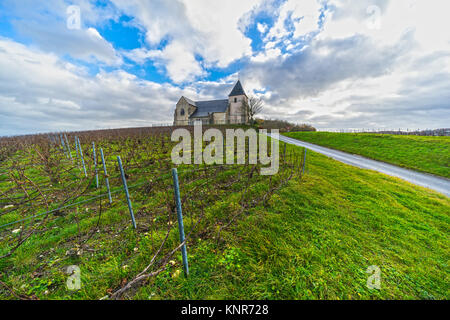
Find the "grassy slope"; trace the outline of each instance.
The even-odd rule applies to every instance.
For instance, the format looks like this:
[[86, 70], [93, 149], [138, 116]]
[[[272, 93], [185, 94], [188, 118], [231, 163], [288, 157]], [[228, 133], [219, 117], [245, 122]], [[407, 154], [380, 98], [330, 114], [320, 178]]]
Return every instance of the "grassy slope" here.
[[[450, 256], [448, 245], [450, 200], [446, 197], [381, 174], [348, 166], [314, 153], [308, 153], [308, 173], [303, 182], [293, 181], [272, 199], [269, 208], [256, 208], [226, 236], [227, 248], [222, 255], [217, 256], [217, 247], [211, 242], [205, 242], [191, 253], [191, 276], [188, 280], [180, 278], [175, 281], [157, 280], [155, 285], [141, 289], [139, 297], [144, 298], [156, 293], [156, 298], [281, 299], [434, 299], [450, 298], [448, 263]], [[364, 273], [370, 265], [379, 265], [382, 271], [381, 290], [369, 290], [366, 286], [368, 274]]]
[[[181, 268], [179, 253], [175, 265], [136, 292], [133, 298], [148, 299], [221, 299], [225, 298], [244, 299], [345, 299], [384, 298], [405, 299], [450, 298], [448, 264], [450, 256], [448, 245], [450, 200], [438, 194], [380, 174], [351, 167], [311, 152], [308, 156], [308, 173], [301, 181], [292, 181], [275, 195], [266, 208], [260, 206], [252, 209], [235, 224], [234, 228], [224, 233], [225, 244], [217, 245], [215, 238], [196, 239], [188, 248], [191, 276], [187, 279], [170, 277]], [[8, 272], [0, 278], [21, 293], [35, 294], [41, 298], [99, 298], [104, 296], [109, 288], [115, 288], [117, 284], [142, 270], [152, 255], [148, 236], [128, 229], [120, 233], [121, 226], [128, 226], [126, 204], [118, 203], [102, 217], [102, 232], [95, 235], [88, 245], [94, 250], [73, 258], [67, 258], [63, 240], [77, 235], [77, 227], [74, 223], [55, 230], [52, 237], [36, 238], [17, 252], [9, 261], [0, 261], [0, 270]], [[66, 278], [62, 267], [71, 264], [81, 265], [84, 288], [78, 292], [69, 292], [63, 288]], [[233, 193], [225, 196], [207, 210], [207, 220], [214, 221], [236, 202], [238, 185]], [[369, 265], [380, 265], [382, 272], [381, 292], [366, 288], [367, 275], [365, 271]], [[95, 225], [96, 217], [82, 219], [82, 226]], [[41, 246], [54, 248], [38, 258]], [[175, 229], [169, 241], [173, 245], [178, 241]], [[288, 150], [302, 150], [289, 145]], [[139, 255], [133, 253], [137, 247]]]
[[346, 133], [310, 132], [300, 132], [296, 133], [287, 133], [284, 135], [304, 141], [364, 156], [370, 158], [417, 170], [450, 178], [450, 137], [433, 137], [411, 136]]

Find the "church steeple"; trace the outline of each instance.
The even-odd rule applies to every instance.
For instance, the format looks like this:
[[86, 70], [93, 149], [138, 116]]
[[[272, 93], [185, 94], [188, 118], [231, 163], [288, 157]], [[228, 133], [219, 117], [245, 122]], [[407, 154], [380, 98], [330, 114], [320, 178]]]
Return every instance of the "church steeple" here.
[[229, 95], [229, 102], [228, 117], [229, 123], [233, 124], [248, 123], [248, 98], [244, 90], [240, 80], [238, 80], [233, 89]]
[[240, 81], [239, 79], [233, 89], [229, 95], [229, 97], [238, 96], [244, 95], [247, 96], [244, 90]]

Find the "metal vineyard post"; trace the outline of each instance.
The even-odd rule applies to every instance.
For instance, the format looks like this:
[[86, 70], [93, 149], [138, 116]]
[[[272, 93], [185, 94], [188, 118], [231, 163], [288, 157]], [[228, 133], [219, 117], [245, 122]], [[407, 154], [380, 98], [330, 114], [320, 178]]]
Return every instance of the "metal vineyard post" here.
[[306, 162], [306, 158], [307, 150], [308, 149], [304, 148], [304, 152], [303, 163], [302, 174], [304, 174], [305, 170]]
[[95, 146], [95, 143], [93, 142], [92, 141], [93, 155], [94, 162], [95, 168], [96, 185], [97, 190], [99, 186], [98, 174], [97, 161]]
[[[185, 240], [184, 227], [182, 213], [182, 208], [181, 204], [178, 177], [177, 169], [173, 168], [172, 170], [174, 189], [176, 205], [179, 231], [180, 241], [182, 244]], [[187, 255], [186, 244], [184, 244], [181, 248], [183, 262], [183, 266], [185, 274], [185, 276], [188, 276], [189, 272], [188, 262]]]
[[136, 229], [136, 224], [134, 215], [130, 199], [127, 184], [125, 174], [123, 169], [122, 162], [120, 156], [117, 156], [118, 163], [121, 174], [123, 184], [126, 197], [129, 209], [129, 211], [131, 216], [132, 222], [134, 229]]
[[109, 182], [106, 165], [102, 148], [100, 148], [100, 150], [102, 161], [105, 178], [106, 185], [108, 193], [109, 201], [110, 205], [112, 202], [112, 201], [110, 189]]
[[81, 159], [82, 163], [85, 176], [86, 177], [87, 177], [87, 173], [86, 171], [84, 159], [81, 145], [79, 138], [77, 138], [78, 140], [78, 145]]
[[73, 164], [73, 159], [72, 157], [70, 145], [68, 141], [67, 136], [68, 135], [64, 134], [65, 139], [69, 154], [70, 158]]

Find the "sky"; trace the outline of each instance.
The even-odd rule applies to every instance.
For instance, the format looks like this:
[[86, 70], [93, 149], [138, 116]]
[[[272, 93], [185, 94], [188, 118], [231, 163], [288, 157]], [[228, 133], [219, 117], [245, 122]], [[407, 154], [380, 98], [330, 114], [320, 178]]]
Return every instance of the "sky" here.
[[450, 127], [450, 18], [450, 0], [139, 0], [45, 0], [0, 0], [0, 136], [45, 132], [145, 126], [172, 122], [175, 105], [182, 95], [195, 100], [223, 99], [227, 97], [237, 79], [241, 80], [248, 95], [259, 97], [264, 101], [264, 111], [259, 117], [311, 124], [320, 129], [418, 129]]

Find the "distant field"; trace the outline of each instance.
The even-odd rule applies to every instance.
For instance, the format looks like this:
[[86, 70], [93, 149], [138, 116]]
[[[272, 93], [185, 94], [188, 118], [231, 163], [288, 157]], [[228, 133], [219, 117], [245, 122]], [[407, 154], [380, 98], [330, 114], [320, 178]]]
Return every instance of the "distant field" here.
[[296, 133], [285, 133], [286, 136], [319, 145], [336, 149], [401, 166], [445, 177], [450, 178], [450, 137], [407, 136], [395, 135], [371, 134], [345, 133], [311, 132], [300, 132]]

